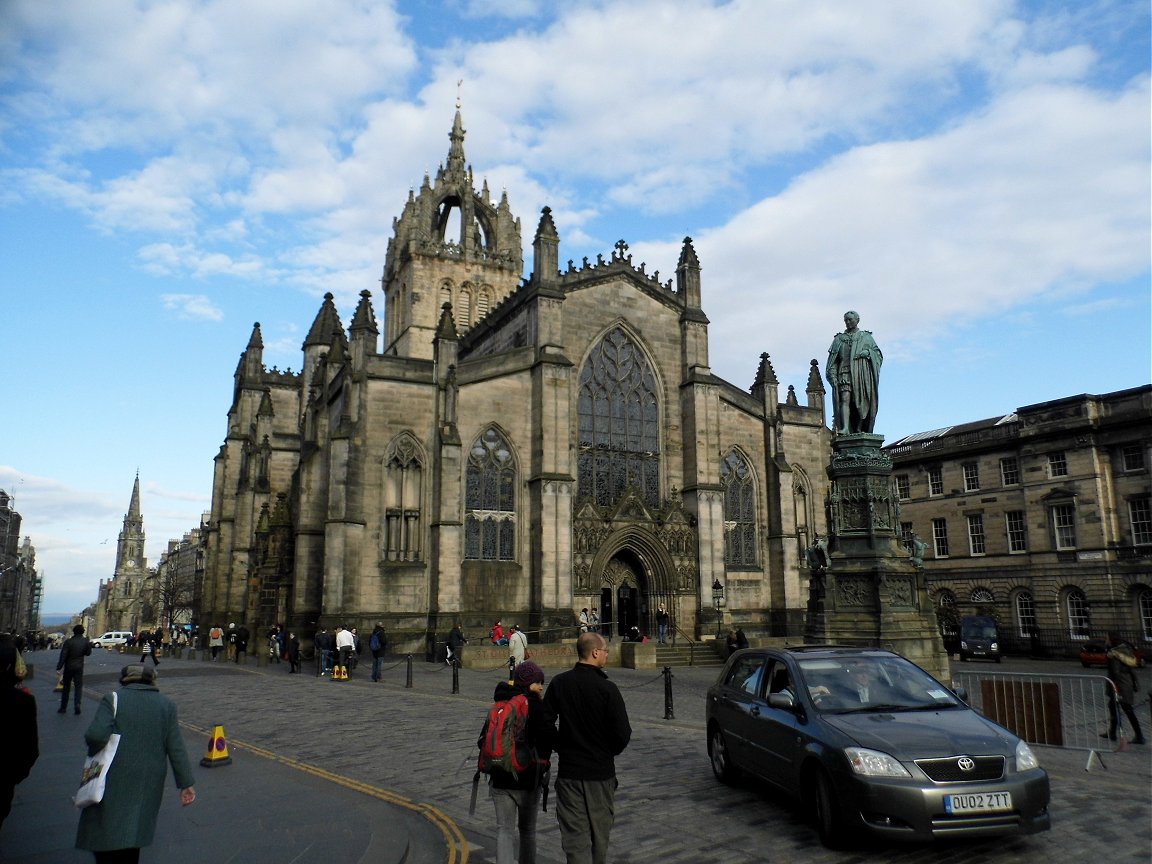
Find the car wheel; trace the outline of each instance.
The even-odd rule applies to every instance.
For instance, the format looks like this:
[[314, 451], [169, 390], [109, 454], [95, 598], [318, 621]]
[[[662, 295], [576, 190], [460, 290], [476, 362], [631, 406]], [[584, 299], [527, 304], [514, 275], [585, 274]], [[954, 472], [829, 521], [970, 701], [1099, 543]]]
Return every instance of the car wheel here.
[[813, 809], [812, 813], [818, 835], [823, 845], [830, 849], [841, 849], [846, 847], [850, 841], [849, 833], [829, 777], [823, 770], [817, 770], [812, 785], [811, 796]]
[[709, 751], [711, 766], [715, 777], [723, 783], [730, 784], [736, 780], [739, 772], [733, 763], [723, 732], [717, 727], [713, 727], [709, 739]]

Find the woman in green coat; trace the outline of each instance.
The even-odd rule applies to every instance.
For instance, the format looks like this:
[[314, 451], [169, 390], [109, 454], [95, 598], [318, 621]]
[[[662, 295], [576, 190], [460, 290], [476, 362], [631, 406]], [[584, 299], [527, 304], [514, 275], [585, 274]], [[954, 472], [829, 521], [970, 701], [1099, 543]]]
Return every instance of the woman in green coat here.
[[75, 847], [93, 851], [97, 864], [136, 864], [141, 848], [152, 843], [168, 765], [172, 766], [182, 805], [187, 806], [195, 801], [192, 772], [178, 723], [176, 704], [157, 690], [155, 667], [146, 668], [141, 664], [132, 664], [122, 670], [114, 718], [111, 694], [104, 697], [85, 735], [90, 756], [99, 751], [114, 731], [121, 735], [118, 751], [109, 770], [103, 801], [81, 811]]

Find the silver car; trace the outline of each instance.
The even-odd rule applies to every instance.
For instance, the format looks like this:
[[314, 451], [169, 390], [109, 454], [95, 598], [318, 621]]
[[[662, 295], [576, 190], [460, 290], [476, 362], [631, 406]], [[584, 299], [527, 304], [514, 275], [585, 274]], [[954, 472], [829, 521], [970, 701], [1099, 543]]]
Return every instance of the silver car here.
[[843, 846], [856, 831], [865, 830], [892, 839], [910, 840], [1034, 833], [1050, 829], [1048, 777], [1027, 743], [969, 708], [958, 696], [919, 667], [894, 653], [873, 649], [809, 646], [783, 649], [748, 649], [734, 653], [707, 695], [706, 712], [709, 757], [716, 777], [728, 783], [742, 772], [758, 777], [797, 797], [811, 813], [822, 841], [829, 847]]

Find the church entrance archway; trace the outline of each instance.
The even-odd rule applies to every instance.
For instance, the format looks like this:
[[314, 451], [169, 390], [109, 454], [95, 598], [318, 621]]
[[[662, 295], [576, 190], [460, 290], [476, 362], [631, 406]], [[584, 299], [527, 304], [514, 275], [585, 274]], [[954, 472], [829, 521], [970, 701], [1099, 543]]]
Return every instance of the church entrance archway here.
[[644, 631], [648, 615], [648, 580], [643, 563], [636, 553], [627, 549], [622, 549], [610, 560], [605, 568], [601, 592], [600, 607], [601, 632], [607, 638], [623, 637], [634, 625]]

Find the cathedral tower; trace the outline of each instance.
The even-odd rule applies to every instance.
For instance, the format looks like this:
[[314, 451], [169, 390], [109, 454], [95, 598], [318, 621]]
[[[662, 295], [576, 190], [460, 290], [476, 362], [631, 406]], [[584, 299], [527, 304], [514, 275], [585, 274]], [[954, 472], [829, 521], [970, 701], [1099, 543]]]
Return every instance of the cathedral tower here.
[[512, 215], [506, 193], [493, 206], [486, 182], [479, 194], [474, 188], [471, 168], [466, 165], [463, 144], [465, 133], [458, 110], [449, 137], [451, 143], [447, 163], [440, 166], [433, 182], [426, 175], [418, 194], [411, 193], [401, 216], [393, 222], [394, 235], [389, 241], [382, 283], [386, 300], [385, 354], [409, 358], [432, 359], [432, 344], [443, 305], [451, 302], [456, 325], [462, 334], [518, 287], [523, 268], [520, 222]]

